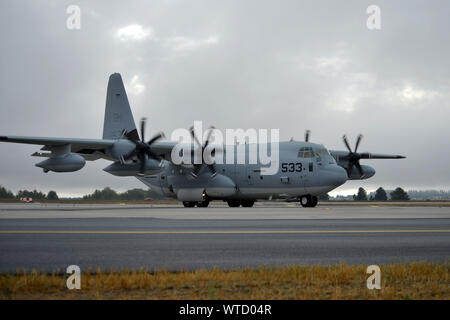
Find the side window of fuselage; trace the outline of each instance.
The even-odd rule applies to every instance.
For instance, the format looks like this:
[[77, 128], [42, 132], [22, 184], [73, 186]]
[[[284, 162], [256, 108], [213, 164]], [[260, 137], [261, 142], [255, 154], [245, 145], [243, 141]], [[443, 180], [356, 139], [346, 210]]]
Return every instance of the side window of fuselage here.
[[311, 147], [301, 147], [298, 153], [298, 158], [313, 158], [314, 156], [314, 155], [313, 151]]

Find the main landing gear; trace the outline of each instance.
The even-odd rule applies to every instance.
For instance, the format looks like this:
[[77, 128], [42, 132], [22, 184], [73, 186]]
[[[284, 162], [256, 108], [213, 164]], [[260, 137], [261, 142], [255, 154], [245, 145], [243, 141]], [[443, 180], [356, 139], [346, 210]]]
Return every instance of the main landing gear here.
[[209, 199], [205, 199], [205, 200], [197, 202], [195, 201], [183, 201], [184, 208], [185, 207], [196, 207], [194, 206], [201, 207], [208, 207], [210, 201]]
[[227, 200], [228, 206], [231, 207], [238, 207], [242, 205], [242, 207], [251, 207], [254, 205], [255, 201], [256, 200], [250, 200], [247, 199], [243, 200]]
[[306, 195], [307, 196], [302, 196], [300, 199], [300, 204], [304, 207], [314, 207], [316, 206], [318, 202], [318, 198], [316, 196]]

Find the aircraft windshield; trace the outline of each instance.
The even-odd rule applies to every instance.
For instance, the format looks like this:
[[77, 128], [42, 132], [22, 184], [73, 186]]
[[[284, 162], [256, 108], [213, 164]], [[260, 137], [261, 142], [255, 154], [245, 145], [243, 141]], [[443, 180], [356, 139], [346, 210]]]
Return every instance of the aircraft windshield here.
[[317, 157], [318, 162], [323, 162], [327, 164], [334, 164], [336, 163], [334, 158], [330, 155], [327, 149], [323, 148], [319, 148], [314, 150], [314, 153]]

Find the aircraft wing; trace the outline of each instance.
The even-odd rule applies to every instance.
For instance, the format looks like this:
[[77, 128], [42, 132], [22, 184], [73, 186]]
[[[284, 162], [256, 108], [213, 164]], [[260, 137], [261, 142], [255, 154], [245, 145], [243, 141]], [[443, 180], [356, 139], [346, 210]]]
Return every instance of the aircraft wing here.
[[[365, 152], [361, 153], [358, 153], [361, 155], [361, 159], [401, 159], [406, 158], [405, 156], [397, 155], [384, 154], [372, 153]], [[347, 151], [343, 151], [329, 150], [330, 154], [337, 160], [341, 159], [345, 159], [349, 154], [349, 152]]]
[[177, 142], [168, 141], [164, 141], [162, 142], [156, 142], [151, 145], [151, 148], [152, 152], [162, 157], [167, 161], [171, 161], [171, 153], [172, 149], [176, 146]]
[[[51, 151], [53, 147], [61, 146], [70, 144], [71, 148], [71, 152], [80, 154], [87, 160], [96, 160], [105, 157], [105, 149], [111, 146], [115, 143], [115, 140], [93, 139], [62, 138], [40, 137], [12, 136], [0, 136], [0, 142], [20, 143], [27, 144], [43, 145], [44, 146], [41, 150]], [[51, 153], [44, 153], [36, 152], [32, 156], [48, 157]]]

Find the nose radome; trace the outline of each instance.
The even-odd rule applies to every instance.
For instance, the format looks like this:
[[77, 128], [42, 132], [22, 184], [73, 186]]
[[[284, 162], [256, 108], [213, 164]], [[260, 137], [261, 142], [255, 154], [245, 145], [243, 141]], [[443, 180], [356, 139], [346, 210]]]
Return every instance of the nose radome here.
[[339, 186], [345, 183], [348, 179], [347, 173], [345, 169], [337, 165], [334, 169], [334, 171], [333, 184]]

